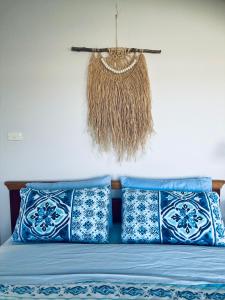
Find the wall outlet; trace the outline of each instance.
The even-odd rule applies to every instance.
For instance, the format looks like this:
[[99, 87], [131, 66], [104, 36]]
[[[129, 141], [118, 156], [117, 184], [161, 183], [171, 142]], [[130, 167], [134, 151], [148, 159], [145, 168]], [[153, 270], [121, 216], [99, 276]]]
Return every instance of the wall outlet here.
[[23, 134], [22, 132], [9, 132], [8, 135], [8, 141], [22, 141], [24, 139]]

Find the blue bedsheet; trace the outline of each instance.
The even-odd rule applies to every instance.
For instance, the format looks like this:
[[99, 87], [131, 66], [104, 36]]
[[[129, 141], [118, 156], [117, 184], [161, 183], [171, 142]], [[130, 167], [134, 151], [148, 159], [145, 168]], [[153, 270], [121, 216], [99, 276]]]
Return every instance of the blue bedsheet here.
[[39, 299], [70, 299], [166, 299], [225, 299], [225, 248], [177, 245], [114, 244], [107, 245], [54, 243], [44, 244], [17, 244], [7, 241], [0, 249], [0, 299], [24, 299], [33, 297]]

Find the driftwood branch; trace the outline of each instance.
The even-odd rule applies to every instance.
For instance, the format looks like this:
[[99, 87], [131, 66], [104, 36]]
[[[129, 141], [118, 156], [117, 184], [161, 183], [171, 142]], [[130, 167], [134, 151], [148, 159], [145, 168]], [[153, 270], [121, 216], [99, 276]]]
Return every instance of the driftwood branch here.
[[[71, 51], [82, 52], [109, 52], [109, 48], [94, 48], [78, 47], [71, 47]], [[129, 48], [130, 52], [136, 52], [151, 53], [160, 54], [161, 52], [161, 50], [157, 50], [143, 49], [133, 48]]]

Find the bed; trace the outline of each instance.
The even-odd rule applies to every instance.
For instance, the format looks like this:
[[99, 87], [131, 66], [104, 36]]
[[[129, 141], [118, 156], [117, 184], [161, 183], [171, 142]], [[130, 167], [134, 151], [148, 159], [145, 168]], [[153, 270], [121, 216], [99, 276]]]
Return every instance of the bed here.
[[[25, 244], [13, 242], [9, 240], [0, 247], [0, 299], [127, 299], [185, 299], [189, 300], [200, 299], [225, 299], [225, 247], [213, 247], [178, 245], [121, 244], [116, 238], [112, 238], [111, 244], [35, 243]], [[19, 192], [20, 188], [24, 186], [27, 182], [5, 182], [10, 192], [11, 220], [13, 230], [19, 210], [20, 199]], [[113, 220], [114, 226], [112, 236], [120, 229], [121, 215], [121, 202], [120, 198], [113, 198]], [[213, 189], [219, 193], [221, 188], [225, 181], [221, 180], [213, 180]], [[120, 181], [112, 181], [112, 189], [120, 189]]]

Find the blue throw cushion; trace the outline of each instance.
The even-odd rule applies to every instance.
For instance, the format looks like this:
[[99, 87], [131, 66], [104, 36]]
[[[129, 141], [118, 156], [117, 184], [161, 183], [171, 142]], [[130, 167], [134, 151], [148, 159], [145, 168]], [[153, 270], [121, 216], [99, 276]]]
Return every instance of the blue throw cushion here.
[[78, 189], [62, 190], [36, 190], [28, 188], [21, 189], [20, 193], [21, 197], [21, 201], [20, 212], [13, 235], [13, 241], [39, 241], [54, 242], [58, 241], [73, 242], [98, 243], [106, 243], [109, 239], [109, 219], [111, 199], [110, 194], [111, 191], [110, 186], [102, 187]]
[[50, 182], [31, 182], [26, 184], [26, 188], [27, 187], [34, 189], [38, 189], [43, 190], [41, 189], [49, 190], [66, 189], [83, 188], [98, 187], [107, 186], [111, 185], [111, 176], [103, 176], [99, 177], [93, 178], [88, 179], [71, 181]]
[[[26, 184], [26, 187], [28, 187], [32, 189], [45, 190], [51, 190], [66, 189], [83, 188], [98, 187], [107, 186], [111, 186], [111, 176], [107, 175], [105, 176], [97, 177], [88, 179], [71, 181], [48, 182], [31, 182]], [[109, 215], [110, 221], [110, 226], [111, 228], [113, 223], [112, 216], [112, 208], [110, 205], [110, 217]]]
[[209, 177], [200, 177], [178, 178], [164, 178], [160, 179], [142, 178], [138, 178], [122, 176], [123, 177], [120, 177], [122, 187], [125, 188], [137, 188], [141, 189], [150, 190], [181, 191], [204, 192], [208, 192], [212, 191], [212, 179]]
[[203, 192], [199, 193], [193, 192], [167, 191], [152, 191], [136, 189], [124, 189], [122, 203], [122, 241], [126, 243], [156, 243], [179, 244], [188, 244], [225, 246], [225, 239], [224, 226], [219, 205], [219, 197], [217, 193], [211, 192]]

